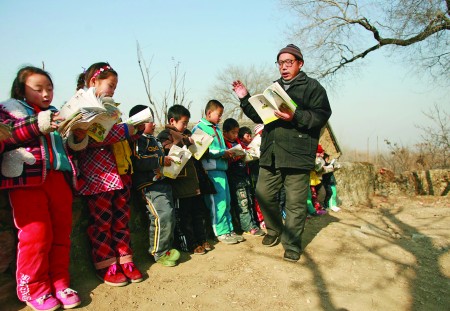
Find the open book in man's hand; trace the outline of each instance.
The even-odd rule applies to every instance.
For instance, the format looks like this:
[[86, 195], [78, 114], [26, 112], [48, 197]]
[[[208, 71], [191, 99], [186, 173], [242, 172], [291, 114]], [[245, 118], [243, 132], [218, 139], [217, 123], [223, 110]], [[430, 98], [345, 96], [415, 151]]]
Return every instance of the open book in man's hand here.
[[280, 85], [277, 81], [267, 88], [262, 94], [258, 94], [250, 97], [249, 100], [250, 103], [254, 108], [260, 117], [264, 124], [267, 124], [274, 121], [278, 119], [278, 117], [274, 115], [274, 111], [279, 111], [281, 106], [285, 109], [290, 109], [291, 111], [295, 111], [297, 104], [294, 102]]

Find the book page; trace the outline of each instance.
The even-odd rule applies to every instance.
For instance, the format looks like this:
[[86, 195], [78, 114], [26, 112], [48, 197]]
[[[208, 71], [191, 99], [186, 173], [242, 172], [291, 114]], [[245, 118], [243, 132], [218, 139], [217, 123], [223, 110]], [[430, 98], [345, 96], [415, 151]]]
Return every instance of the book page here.
[[192, 154], [184, 145], [183, 148], [182, 148], [176, 145], [173, 145], [170, 150], [168, 156], [169, 156], [175, 161], [171, 162], [171, 166], [164, 166], [162, 169], [164, 177], [165, 176], [174, 179], [176, 179], [179, 174], [192, 155]]
[[258, 94], [251, 97], [249, 99], [250, 104], [254, 107], [255, 111], [257, 112], [264, 124], [267, 124], [274, 121], [278, 119], [274, 114], [274, 111], [278, 109], [262, 94]]
[[245, 156], [246, 154], [246, 152], [240, 144], [238, 144], [234, 146], [233, 147], [228, 149], [228, 150], [233, 152], [234, 156]]
[[188, 148], [196, 159], [199, 160], [203, 155], [206, 151], [213, 141], [214, 138], [200, 129], [197, 129], [190, 137], [194, 140], [194, 144], [193, 144]]
[[289, 109], [294, 112], [297, 106], [296, 104], [289, 96], [281, 86], [278, 82], [275, 82], [266, 89], [263, 94], [268, 98], [271, 98], [273, 103], [275, 103], [277, 107], [277, 111], [283, 105], [284, 105]]

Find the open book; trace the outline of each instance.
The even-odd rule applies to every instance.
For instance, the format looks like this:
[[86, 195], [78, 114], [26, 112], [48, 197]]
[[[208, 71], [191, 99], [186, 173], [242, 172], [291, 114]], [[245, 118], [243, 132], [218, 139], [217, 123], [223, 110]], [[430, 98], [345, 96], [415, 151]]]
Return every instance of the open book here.
[[58, 113], [66, 119], [59, 125], [58, 131], [64, 136], [67, 136], [69, 132], [75, 129], [80, 129], [87, 130], [88, 135], [95, 139], [97, 141], [103, 141], [115, 123], [119, 120], [121, 113], [112, 99], [108, 98], [100, 98], [95, 96], [95, 88], [91, 88], [86, 91], [82, 89], [78, 90], [74, 96], [62, 106]]
[[257, 160], [260, 158], [260, 151], [261, 139], [261, 135], [256, 135], [247, 147], [246, 153], [245, 162], [249, 162]]
[[150, 108], [147, 108], [137, 113], [126, 120], [125, 119], [124, 123], [129, 124], [131, 124], [135, 126], [144, 123], [148, 123], [153, 122], [153, 119]]
[[214, 138], [200, 129], [196, 129], [196, 131], [192, 134], [191, 138], [194, 140], [194, 144], [193, 144], [188, 148], [196, 159], [199, 160], [203, 155], [206, 151], [213, 141]]
[[249, 99], [250, 104], [252, 105], [260, 117], [264, 124], [267, 124], [274, 121], [279, 118], [274, 115], [274, 111], [279, 111], [282, 106], [294, 112], [297, 106], [295, 102], [294, 102], [280, 85], [277, 81], [265, 89], [264, 93], [251, 96]]
[[191, 158], [192, 154], [184, 145], [182, 148], [174, 144], [169, 151], [169, 155], [173, 160], [170, 166], [164, 166], [162, 169], [164, 176], [174, 179], [176, 179], [187, 162]]
[[232, 151], [234, 156], [236, 157], [241, 156], [245, 156], [246, 154], [246, 152], [240, 144], [237, 144], [227, 150]]

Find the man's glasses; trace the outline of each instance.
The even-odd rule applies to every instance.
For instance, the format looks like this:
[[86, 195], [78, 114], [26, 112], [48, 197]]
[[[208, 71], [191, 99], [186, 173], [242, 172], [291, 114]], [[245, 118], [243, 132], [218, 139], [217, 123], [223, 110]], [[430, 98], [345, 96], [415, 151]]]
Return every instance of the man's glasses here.
[[285, 63], [286, 67], [291, 67], [295, 61], [297, 61], [296, 59], [292, 60], [293, 59], [289, 59], [282, 61], [280, 60], [275, 62], [275, 65], [281, 68]]

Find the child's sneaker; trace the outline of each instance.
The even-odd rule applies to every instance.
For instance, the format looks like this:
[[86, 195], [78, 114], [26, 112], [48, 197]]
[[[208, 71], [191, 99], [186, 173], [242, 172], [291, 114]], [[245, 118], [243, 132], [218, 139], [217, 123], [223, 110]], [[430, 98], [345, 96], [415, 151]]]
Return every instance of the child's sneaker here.
[[165, 253], [169, 256], [169, 260], [176, 261], [180, 258], [180, 252], [176, 249], [171, 249]]
[[217, 240], [218, 238], [219, 242], [221, 242], [225, 244], [236, 244], [239, 242], [236, 239], [229, 234], [224, 234], [222, 235], [217, 236]]
[[193, 254], [198, 255], [202, 255], [206, 253], [206, 252], [203, 246], [202, 245], [199, 245], [193, 250]]
[[135, 283], [143, 281], [143, 277], [141, 273], [134, 264], [133, 262], [129, 262], [127, 263], [121, 264], [121, 267], [125, 276], [133, 283]]
[[212, 245], [207, 241], [205, 241], [202, 245], [205, 250], [207, 251], [211, 251], [212, 249]]
[[121, 270], [120, 266], [116, 265], [118, 264], [114, 264], [106, 268], [97, 270], [97, 276], [106, 284], [112, 286], [124, 286], [128, 284], [128, 280]]
[[61, 305], [59, 301], [54, 297], [50, 294], [47, 294], [36, 299], [28, 301], [26, 301], [26, 304], [36, 311], [53, 311], [59, 309]]
[[258, 236], [264, 236], [265, 234], [265, 232], [259, 228], [255, 227], [257, 228], [253, 228], [250, 230], [243, 233], [247, 235]]
[[231, 237], [235, 238], [238, 242], [242, 242], [246, 240], [245, 239], [242, 235], [238, 235], [233, 231], [230, 233]]
[[329, 209], [335, 212], [339, 212], [340, 210], [340, 208], [336, 206], [331, 206]]
[[156, 261], [158, 263], [166, 267], [172, 267], [176, 265], [178, 263], [174, 260], [170, 260], [170, 252], [168, 251]]
[[70, 288], [65, 288], [67, 289], [59, 291], [56, 293], [56, 297], [59, 301], [64, 309], [69, 309], [74, 308], [81, 304], [81, 301], [76, 291]]

